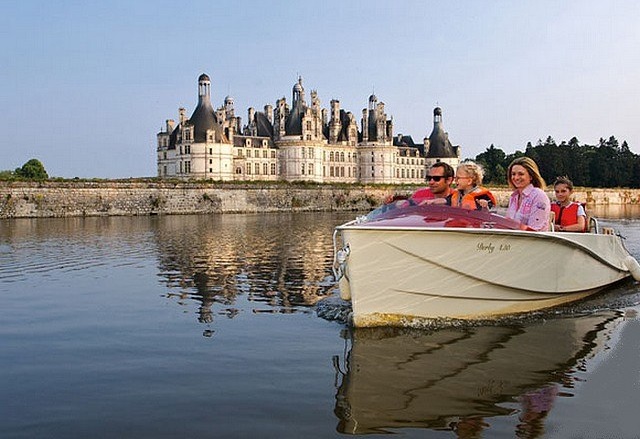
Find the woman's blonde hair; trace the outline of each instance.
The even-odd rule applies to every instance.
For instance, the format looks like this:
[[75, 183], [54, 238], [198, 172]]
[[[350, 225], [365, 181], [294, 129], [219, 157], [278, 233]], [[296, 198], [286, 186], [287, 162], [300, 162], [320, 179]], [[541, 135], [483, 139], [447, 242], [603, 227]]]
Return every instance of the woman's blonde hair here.
[[461, 163], [457, 166], [457, 170], [462, 170], [466, 173], [472, 178], [472, 186], [478, 186], [482, 184], [484, 173], [482, 166], [475, 162], [469, 160]]
[[507, 173], [507, 178], [510, 188], [516, 189], [512, 182], [511, 175], [512, 166], [519, 165], [525, 168], [529, 174], [531, 178], [531, 182], [533, 186], [537, 187], [544, 190], [546, 187], [546, 183], [541, 175], [538, 167], [534, 160], [526, 156], [522, 156], [515, 159], [511, 162], [508, 168]]

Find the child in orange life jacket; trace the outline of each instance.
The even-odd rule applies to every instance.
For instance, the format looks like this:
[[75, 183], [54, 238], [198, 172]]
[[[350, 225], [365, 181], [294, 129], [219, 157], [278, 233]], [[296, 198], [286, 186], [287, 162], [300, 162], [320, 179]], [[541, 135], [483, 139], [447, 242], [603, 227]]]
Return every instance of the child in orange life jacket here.
[[554, 183], [554, 189], [556, 201], [551, 204], [551, 210], [555, 215], [555, 231], [578, 232], [584, 232], [586, 229], [586, 213], [584, 207], [579, 203], [571, 201], [571, 196], [573, 192], [573, 184], [571, 180], [566, 177], [558, 177]]
[[497, 203], [494, 195], [487, 189], [481, 186], [483, 175], [483, 170], [481, 166], [472, 161], [466, 161], [457, 166], [455, 179], [457, 192], [453, 194], [451, 205], [472, 210], [488, 210], [496, 206]]

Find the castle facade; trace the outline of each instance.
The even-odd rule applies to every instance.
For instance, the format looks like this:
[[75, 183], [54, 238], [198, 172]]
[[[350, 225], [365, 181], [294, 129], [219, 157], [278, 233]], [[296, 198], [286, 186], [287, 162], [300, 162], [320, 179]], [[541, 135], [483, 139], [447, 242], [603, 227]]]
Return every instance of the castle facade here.
[[247, 122], [244, 126], [240, 117], [235, 115], [234, 100], [227, 95], [222, 105], [215, 110], [211, 102], [211, 79], [203, 73], [198, 79], [198, 103], [190, 118], [186, 118], [186, 109], [178, 109], [178, 124], [172, 119], [167, 120], [164, 129], [157, 134], [157, 174], [162, 178], [227, 181], [307, 181], [321, 183], [380, 183], [395, 184], [424, 182], [427, 169], [433, 162], [444, 161], [456, 167], [460, 160], [460, 147], [452, 145], [442, 125], [442, 111], [438, 106], [434, 110], [434, 123], [431, 135], [420, 144], [415, 144], [411, 136], [393, 135], [393, 121], [385, 113], [385, 104], [372, 94], [358, 124], [353, 113], [340, 109], [340, 102], [334, 99], [330, 103], [330, 109], [322, 108], [316, 91], [312, 89], [308, 102], [301, 77], [293, 87], [291, 105], [283, 98], [276, 100], [275, 106], [265, 105], [262, 112], [250, 107], [247, 112]]

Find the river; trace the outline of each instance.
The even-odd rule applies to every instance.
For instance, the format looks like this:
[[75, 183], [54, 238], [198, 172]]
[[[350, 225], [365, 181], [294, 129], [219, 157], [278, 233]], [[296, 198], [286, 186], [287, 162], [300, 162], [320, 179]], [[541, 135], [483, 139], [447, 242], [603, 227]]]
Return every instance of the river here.
[[[317, 309], [342, 309], [331, 277], [333, 227], [354, 217], [353, 213], [284, 213], [272, 214], [0, 220], [0, 438], [160, 438], [193, 437], [328, 438], [356, 434], [429, 438], [473, 437], [628, 438], [640, 436], [637, 408], [640, 404], [640, 288], [632, 280], [577, 305], [494, 325], [403, 330], [399, 329], [353, 330], [341, 321], [320, 317]], [[600, 211], [602, 224], [618, 229], [633, 256], [640, 258], [640, 212], [627, 209]]]

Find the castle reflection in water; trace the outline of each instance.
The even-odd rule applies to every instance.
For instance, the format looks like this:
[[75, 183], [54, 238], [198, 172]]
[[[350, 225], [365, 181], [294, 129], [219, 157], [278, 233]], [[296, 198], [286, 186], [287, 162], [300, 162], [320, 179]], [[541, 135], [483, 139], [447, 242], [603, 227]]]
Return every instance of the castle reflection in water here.
[[[330, 272], [332, 254], [331, 231], [336, 222], [331, 220], [332, 214], [314, 214], [314, 228], [304, 223], [304, 215], [296, 214], [296, 221], [288, 214], [225, 215], [164, 217], [160, 219], [155, 238], [159, 263], [159, 274], [170, 289], [166, 297], [175, 298], [184, 305], [188, 299], [200, 301], [199, 322], [210, 323], [215, 312], [232, 318], [240, 311], [235, 307], [238, 295], [245, 295], [248, 301], [253, 303], [252, 312], [294, 312], [306, 309], [331, 292], [333, 285]], [[328, 217], [326, 221], [317, 222], [318, 216]], [[220, 308], [214, 311], [214, 304], [219, 304]]]

